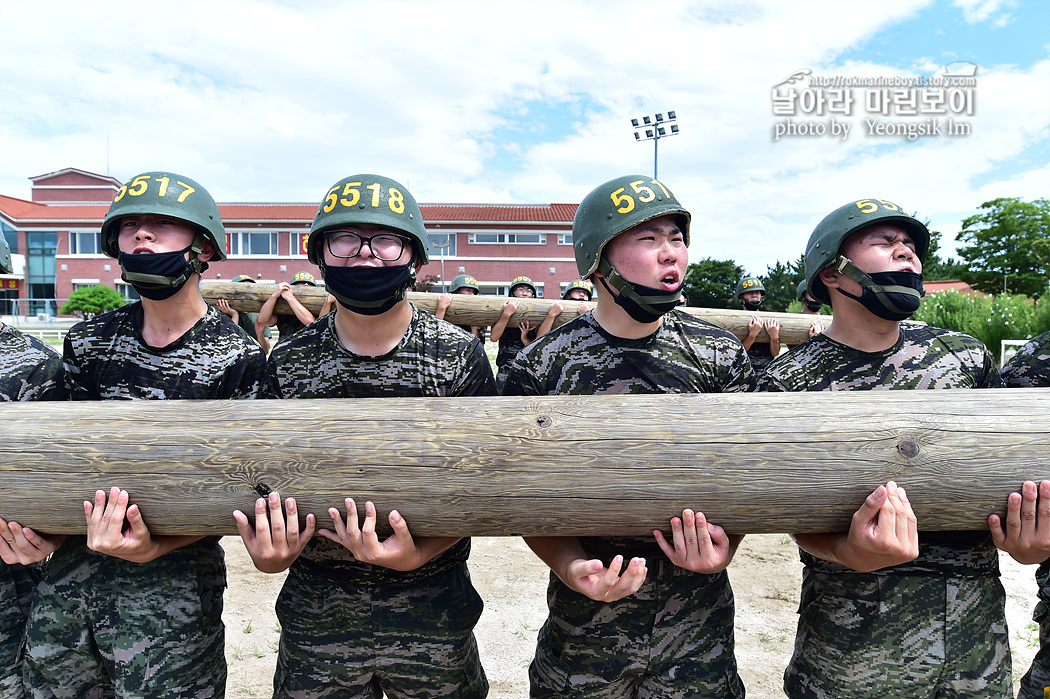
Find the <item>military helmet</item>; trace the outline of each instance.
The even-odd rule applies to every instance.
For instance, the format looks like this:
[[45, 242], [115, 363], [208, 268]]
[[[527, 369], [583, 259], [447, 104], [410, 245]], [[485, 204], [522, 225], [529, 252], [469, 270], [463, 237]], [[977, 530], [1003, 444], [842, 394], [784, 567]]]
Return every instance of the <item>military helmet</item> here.
[[122, 186], [113, 200], [102, 225], [102, 250], [108, 256], [117, 259], [119, 254], [118, 242], [120, 218], [131, 215], [155, 215], [172, 217], [193, 225], [199, 231], [198, 242], [194, 242], [194, 249], [199, 252], [198, 245], [200, 236], [210, 241], [216, 249], [210, 261], [221, 261], [226, 259], [226, 236], [217, 205], [207, 190], [193, 179], [170, 172], [147, 172], [134, 177]]
[[248, 275], [242, 274], [234, 277], [231, 281], [235, 283], [246, 282], [255, 283], [255, 280]]
[[538, 289], [532, 280], [526, 276], [517, 276], [512, 282], [508, 290], [508, 295], [513, 295], [513, 291], [516, 286], [528, 286], [533, 292], [534, 297], [538, 297]]
[[324, 231], [352, 225], [376, 225], [407, 235], [412, 239], [417, 259], [424, 265], [428, 262], [428, 238], [419, 207], [411, 193], [401, 184], [389, 178], [371, 174], [359, 174], [344, 178], [331, 187], [321, 203], [312, 223], [307, 243], [308, 258], [311, 263], [321, 265], [323, 261], [319, 245]]
[[796, 295], [796, 299], [803, 302], [808, 288], [808, 283], [806, 279], [802, 279], [797, 286]]
[[317, 286], [316, 280], [313, 274], [307, 271], [299, 271], [290, 279], [290, 284], [303, 283], [313, 286]]
[[575, 289], [583, 290], [587, 295], [589, 300], [593, 300], [593, 290], [589, 282], [582, 280], [575, 280], [568, 285], [563, 293], [562, 298], [563, 300], [568, 299], [570, 292]]
[[744, 276], [738, 283], [736, 289], [736, 298], [739, 299], [745, 292], [754, 291], [762, 292], [763, 296], [765, 295], [765, 291], [763, 283], [758, 277], [750, 276]]
[[0, 273], [5, 274], [9, 274], [13, 273], [13, 268], [11, 255], [9, 246], [4, 236], [0, 234]]
[[842, 244], [849, 235], [873, 223], [898, 223], [911, 235], [919, 259], [924, 260], [929, 247], [930, 237], [927, 227], [904, 209], [889, 201], [877, 199], [862, 199], [843, 205], [826, 216], [815, 228], [808, 241], [805, 253], [805, 275], [810, 297], [826, 304], [831, 302], [826, 287], [819, 279], [819, 272], [836, 261]]
[[460, 274], [454, 278], [449, 289], [450, 293], [456, 293], [459, 289], [466, 288], [473, 289], [476, 293], [480, 293], [480, 289], [476, 280], [473, 276], [465, 274]]
[[582, 278], [589, 278], [597, 268], [605, 245], [616, 236], [642, 223], [666, 215], [673, 215], [688, 246], [690, 214], [664, 185], [656, 180], [642, 175], [627, 175], [609, 181], [592, 190], [579, 205], [573, 221], [573, 245], [578, 270]]

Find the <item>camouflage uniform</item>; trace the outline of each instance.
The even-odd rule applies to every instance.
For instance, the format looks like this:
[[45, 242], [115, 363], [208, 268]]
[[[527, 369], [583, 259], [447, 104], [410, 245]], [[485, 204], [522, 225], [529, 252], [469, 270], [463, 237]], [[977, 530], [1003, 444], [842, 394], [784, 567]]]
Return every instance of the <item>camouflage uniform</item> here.
[[[274, 697], [380, 697], [384, 694], [401, 697], [484, 697], [489, 691], [472, 631], [481, 615], [482, 601], [470, 582], [466, 564], [471, 541], [464, 538], [417, 570], [402, 572], [357, 561], [345, 547], [316, 535], [293, 564], [275, 607], [282, 627], [274, 690]], [[380, 357], [363, 357], [346, 350], [335, 336], [334, 315], [324, 317], [279, 344], [269, 356], [266, 395], [272, 398], [333, 398], [495, 395], [491, 369], [481, 343], [473, 336], [412, 306], [413, 316], [405, 338], [389, 353]]]
[[[0, 324], [0, 401], [64, 400], [66, 395], [62, 377], [62, 361], [60, 355], [44, 343], [11, 327]], [[0, 561], [0, 695], [8, 699], [20, 699], [26, 695], [23, 686], [23, 644], [28, 613], [34, 590], [40, 578], [40, 564], [27, 565], [10, 564]]]
[[[649, 572], [641, 588], [634, 595], [611, 603], [597, 602], [571, 590], [552, 573], [548, 590], [549, 616], [539, 633], [536, 656], [530, 667], [531, 692], [533, 697], [578, 696], [618, 698], [637, 696], [687, 697], [744, 697], [744, 690], [736, 669], [733, 628], [734, 602], [726, 571], [710, 575], [693, 573], [670, 563], [654, 539], [639, 537], [580, 537], [580, 543], [589, 556], [608, 562], [615, 555], [646, 558]], [[529, 345], [511, 364], [504, 395], [606, 395], [746, 391], [753, 388], [755, 378], [744, 350], [736, 337], [699, 319], [672, 310], [654, 335], [639, 339], [621, 339], [602, 330], [589, 311]]]
[[[998, 578], [998, 554], [987, 531], [966, 532], [919, 532], [920, 556], [912, 562], [864, 574], [801, 552], [804, 569], [795, 652], [785, 672], [785, 692], [792, 698], [933, 696], [1002, 697], [1011, 692], [1011, 665], [1004, 606], [1006, 597]], [[774, 361], [759, 379], [760, 391], [809, 391], [991, 388], [1003, 386], [990, 355], [982, 343], [962, 333], [930, 327], [901, 325], [898, 343], [883, 352], [866, 353], [819, 334]]]
[[756, 376], [761, 375], [772, 361], [773, 357], [768, 343], [764, 343], [754, 342], [747, 352], [750, 361]]
[[[1050, 690], [1050, 559], [1040, 564], [1036, 573], [1039, 600], [1033, 614], [1033, 619], [1039, 626], [1040, 648], [1031, 666], [1021, 681], [1019, 699], [1043, 699]], [[1001, 375], [1008, 387], [1030, 388], [1050, 386], [1050, 332], [1038, 336], [1022, 347], [1002, 368]]]
[[[218, 537], [207, 537], [146, 563], [135, 563], [88, 550], [85, 536], [69, 537], [49, 560], [31, 610], [27, 634], [26, 680], [37, 698], [46, 696], [49, 688], [57, 697], [224, 697], [225, 688], [224, 628], [221, 619], [225, 569]], [[184, 335], [163, 349], [147, 346], [141, 338], [142, 306], [138, 302], [75, 325], [66, 336], [64, 351], [66, 386], [73, 400], [256, 398], [266, 369], [263, 353], [231, 320], [213, 308]]]
[[287, 314], [283, 315], [278, 315], [276, 325], [279, 337], [278, 342], [282, 342], [305, 327], [305, 325], [298, 317], [293, 314]]
[[[507, 374], [511, 363], [520, 351], [526, 346], [521, 339], [520, 328], [507, 326], [498, 342], [498, 348], [496, 360], [497, 373], [496, 380], [497, 389], [502, 393]], [[527, 336], [532, 343], [536, 338], [537, 330], [533, 329], [528, 332]]]

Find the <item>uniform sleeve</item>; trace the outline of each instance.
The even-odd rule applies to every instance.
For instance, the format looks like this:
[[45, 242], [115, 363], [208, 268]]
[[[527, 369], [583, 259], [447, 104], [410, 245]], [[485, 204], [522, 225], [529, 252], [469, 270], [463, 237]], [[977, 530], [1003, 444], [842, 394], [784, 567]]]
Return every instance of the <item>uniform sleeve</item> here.
[[62, 401], [67, 399], [67, 391], [64, 382], [64, 364], [62, 358], [48, 347], [44, 352], [43, 359], [27, 377], [26, 386], [18, 400], [31, 401]]
[[474, 338], [468, 347], [465, 354], [464, 369], [453, 386], [450, 395], [455, 396], [492, 396], [497, 395], [496, 385], [488, 357], [480, 340]]
[[978, 388], [1004, 388], [1006, 385], [997, 368], [994, 363], [994, 359], [991, 354], [986, 348], [983, 347], [983, 363], [977, 385]]
[[69, 332], [64, 339], [63, 354], [63, 380], [66, 396], [71, 400], [98, 400], [99, 396], [97, 390], [86, 382], [83, 367], [73, 348]]
[[547, 393], [538, 380], [521, 360], [521, 354], [511, 362], [502, 392], [503, 396], [521, 396], [546, 395]]
[[1000, 371], [1001, 376], [1006, 386], [1013, 388], [1042, 387], [1050, 386], [1050, 358], [1046, 350], [1047, 341], [1050, 340], [1050, 333], [1044, 333], [1020, 349]]
[[721, 391], [727, 393], [744, 392], [750, 392], [756, 390], [756, 376], [748, 355], [740, 344], [727, 373], [727, 377]]
[[237, 360], [226, 369], [223, 385], [221, 399], [255, 399], [261, 396], [266, 373], [266, 359], [261, 349], [255, 342], [245, 337], [246, 349]]

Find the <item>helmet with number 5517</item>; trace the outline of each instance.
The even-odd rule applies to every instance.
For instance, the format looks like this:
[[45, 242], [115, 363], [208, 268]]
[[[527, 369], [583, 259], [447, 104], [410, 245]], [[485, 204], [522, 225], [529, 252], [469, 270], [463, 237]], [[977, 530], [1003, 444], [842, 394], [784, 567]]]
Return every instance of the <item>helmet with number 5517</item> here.
[[[172, 172], [144, 172], [125, 183], [117, 193], [102, 224], [101, 242], [103, 253], [117, 260], [119, 254], [118, 241], [121, 218], [134, 215], [151, 215], [171, 217], [191, 224], [199, 233], [193, 245], [193, 260], [201, 252], [201, 239], [208, 239], [216, 249], [210, 261], [221, 261], [226, 259], [226, 236], [217, 205], [208, 191], [193, 179]], [[201, 263], [202, 271], [208, 266]]]
[[406, 235], [412, 239], [416, 260], [423, 264], [428, 262], [428, 238], [419, 207], [411, 193], [402, 185], [393, 179], [371, 174], [359, 174], [343, 178], [329, 189], [321, 203], [311, 226], [307, 244], [308, 260], [314, 264], [321, 265], [323, 261], [320, 245], [324, 232], [346, 226], [363, 225], [379, 226]]
[[688, 246], [690, 214], [664, 185], [658, 181], [642, 175], [627, 175], [609, 181], [597, 187], [586, 196], [577, 209], [573, 224], [573, 243], [576, 262], [581, 279], [587, 279], [597, 270], [605, 245], [616, 236], [642, 223], [667, 215], [673, 215]]
[[805, 255], [805, 279], [809, 295], [815, 300], [830, 304], [827, 288], [819, 278], [820, 271], [833, 264], [837, 264], [840, 258], [839, 251], [846, 238], [858, 230], [876, 223], [894, 223], [900, 225], [911, 237], [920, 260], [924, 260], [929, 248], [930, 236], [926, 225], [894, 203], [878, 199], [862, 199], [843, 205], [826, 216], [815, 228], [807, 244]]

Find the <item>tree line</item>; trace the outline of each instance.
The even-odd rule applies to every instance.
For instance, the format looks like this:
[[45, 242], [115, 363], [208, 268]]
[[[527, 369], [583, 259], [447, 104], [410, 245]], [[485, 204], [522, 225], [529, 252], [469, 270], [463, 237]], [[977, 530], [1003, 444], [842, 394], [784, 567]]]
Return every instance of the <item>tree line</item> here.
[[[1042, 199], [1027, 202], [1017, 198], [999, 198], [981, 204], [978, 213], [963, 220], [959, 236], [958, 259], [940, 256], [941, 232], [931, 229], [930, 247], [923, 268], [924, 279], [928, 281], [957, 279], [984, 293], [1022, 295], [1032, 300], [1043, 298], [1050, 283], [1050, 201]], [[689, 265], [684, 292], [688, 306], [715, 308], [739, 308], [735, 293], [737, 283], [748, 271], [734, 261], [706, 258]], [[797, 285], [804, 279], [804, 255], [795, 260], [768, 266], [765, 274], [757, 275], [765, 287], [764, 309], [773, 312], [791, 312], [801, 310], [796, 298]]]

